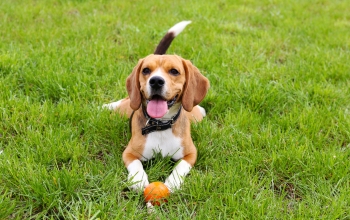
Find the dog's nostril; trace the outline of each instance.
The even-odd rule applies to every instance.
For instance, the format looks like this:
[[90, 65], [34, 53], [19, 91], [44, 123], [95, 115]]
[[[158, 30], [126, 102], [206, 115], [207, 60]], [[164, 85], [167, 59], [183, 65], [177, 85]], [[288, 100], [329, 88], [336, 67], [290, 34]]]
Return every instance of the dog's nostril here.
[[164, 79], [163, 78], [158, 76], [155, 76], [151, 78], [149, 82], [151, 87], [154, 88], [158, 88], [162, 87], [165, 83]]

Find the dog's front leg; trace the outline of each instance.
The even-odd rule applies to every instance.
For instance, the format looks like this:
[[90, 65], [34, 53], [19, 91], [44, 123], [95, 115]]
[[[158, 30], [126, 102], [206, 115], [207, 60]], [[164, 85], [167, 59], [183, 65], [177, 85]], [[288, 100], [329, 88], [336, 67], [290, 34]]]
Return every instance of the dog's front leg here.
[[143, 168], [141, 161], [137, 159], [136, 159], [127, 165], [127, 169], [129, 173], [128, 176], [128, 180], [134, 184], [130, 187], [134, 190], [137, 191], [141, 191], [148, 185], [149, 185], [148, 177], [146, 173]]
[[183, 157], [183, 159], [177, 164], [172, 172], [169, 177], [165, 180], [165, 184], [172, 192], [177, 189], [179, 189], [183, 182], [185, 177], [190, 171], [191, 169], [194, 165], [196, 161], [197, 155], [197, 151], [194, 145], [192, 143], [192, 145], [187, 148], [189, 148], [191, 153], [190, 153]]
[[165, 181], [165, 185], [173, 192], [174, 190], [179, 189], [182, 184], [184, 180], [184, 178], [190, 171], [192, 167], [186, 160], [181, 160], [176, 166], [170, 175]]

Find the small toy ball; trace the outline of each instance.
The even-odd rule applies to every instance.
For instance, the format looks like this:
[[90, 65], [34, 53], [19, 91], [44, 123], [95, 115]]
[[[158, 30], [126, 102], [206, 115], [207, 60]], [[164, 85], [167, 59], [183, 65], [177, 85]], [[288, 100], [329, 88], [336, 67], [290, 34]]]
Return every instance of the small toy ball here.
[[152, 183], [151, 183], [145, 188], [144, 193], [144, 197], [146, 202], [151, 202], [152, 205], [157, 206], [161, 206], [159, 205], [163, 202], [167, 202], [167, 199], [165, 198], [168, 198], [170, 194], [170, 192], [168, 188], [164, 183], [160, 182], [154, 182]]

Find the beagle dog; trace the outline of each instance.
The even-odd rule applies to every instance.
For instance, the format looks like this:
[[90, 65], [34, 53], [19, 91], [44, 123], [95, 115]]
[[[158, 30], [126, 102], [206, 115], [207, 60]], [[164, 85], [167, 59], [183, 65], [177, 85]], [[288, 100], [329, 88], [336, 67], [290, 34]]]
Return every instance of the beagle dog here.
[[131, 188], [135, 190], [142, 190], [149, 184], [148, 177], [143, 168], [141, 161], [145, 161], [153, 158], [155, 153], [160, 153], [163, 157], [170, 156], [173, 160], [178, 161], [169, 177], [166, 178], [165, 185], [172, 191], [179, 188], [183, 182], [183, 178], [187, 175], [196, 162], [197, 154], [197, 150], [193, 143], [190, 132], [190, 122], [200, 122], [206, 114], [205, 110], [198, 105], [205, 97], [209, 88], [209, 82], [191, 62], [176, 55], [164, 55], [171, 42], [190, 22], [188, 21], [183, 21], [170, 28], [166, 35], [162, 39], [154, 53], [138, 61], [132, 72], [128, 77], [126, 81], [126, 86], [129, 97], [109, 104], [105, 104], [104, 107], [129, 117], [132, 136], [122, 156], [125, 165], [129, 173], [128, 178], [132, 184]]

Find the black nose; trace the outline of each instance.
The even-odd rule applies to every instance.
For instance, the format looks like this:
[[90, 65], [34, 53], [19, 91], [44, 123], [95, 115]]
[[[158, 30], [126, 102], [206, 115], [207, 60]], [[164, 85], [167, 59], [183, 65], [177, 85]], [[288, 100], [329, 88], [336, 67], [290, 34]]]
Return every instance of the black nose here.
[[151, 88], [156, 89], [160, 89], [158, 88], [164, 87], [162, 86], [166, 83], [165, 82], [163, 78], [158, 76], [155, 76], [151, 78], [149, 82], [149, 83], [151, 87]]

